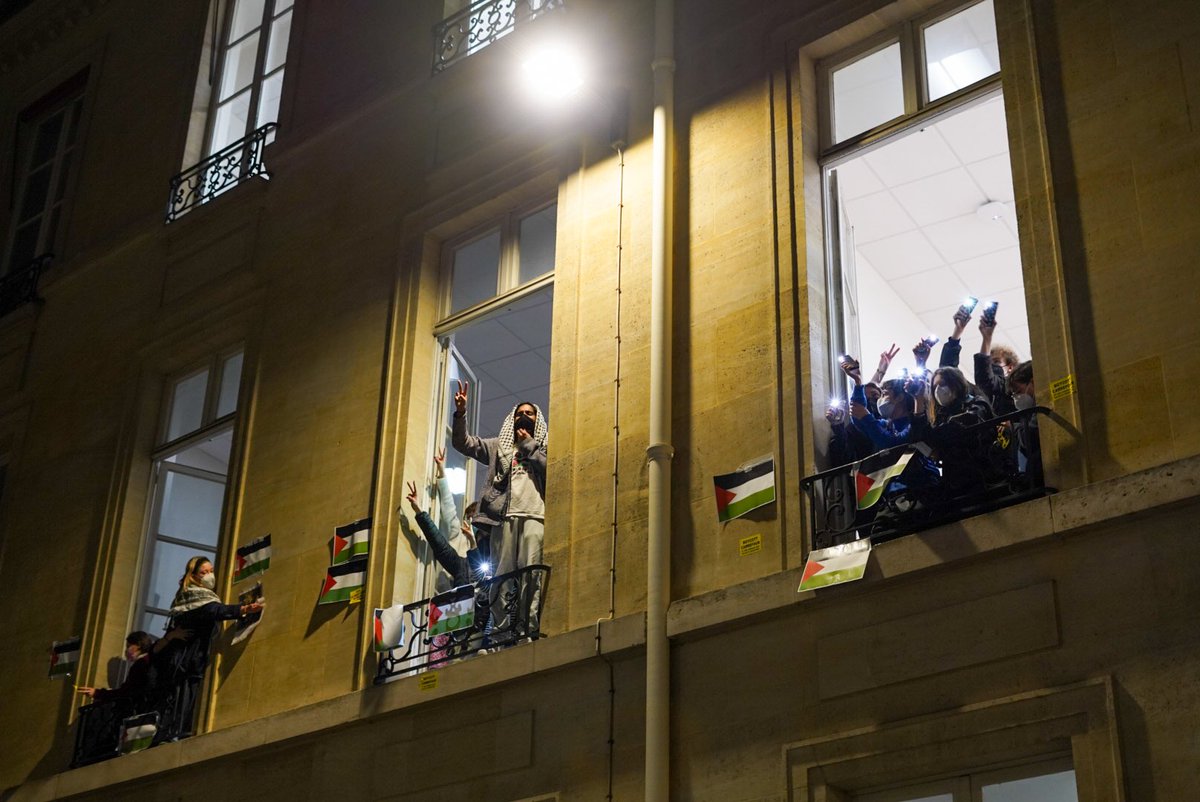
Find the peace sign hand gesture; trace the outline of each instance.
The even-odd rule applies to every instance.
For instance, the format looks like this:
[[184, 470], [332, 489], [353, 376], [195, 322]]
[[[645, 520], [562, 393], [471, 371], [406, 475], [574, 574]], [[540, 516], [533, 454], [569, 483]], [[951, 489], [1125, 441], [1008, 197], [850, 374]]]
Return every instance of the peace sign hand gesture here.
[[406, 497], [415, 514], [416, 513], [420, 513], [421, 511], [417, 498], [418, 492], [417, 487], [415, 482], [407, 482], [408, 493]]
[[457, 391], [455, 392], [454, 399], [456, 414], [460, 415], [465, 414], [467, 406], [467, 402], [469, 382], [457, 381]]

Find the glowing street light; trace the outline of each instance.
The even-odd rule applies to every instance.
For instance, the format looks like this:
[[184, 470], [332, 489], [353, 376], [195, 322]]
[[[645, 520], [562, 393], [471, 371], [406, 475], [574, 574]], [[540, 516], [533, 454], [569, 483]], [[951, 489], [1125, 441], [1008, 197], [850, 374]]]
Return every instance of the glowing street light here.
[[564, 43], [545, 43], [530, 53], [522, 62], [520, 68], [521, 81], [530, 97], [547, 104], [559, 103], [577, 96], [587, 83], [587, 73], [583, 58], [578, 49]]

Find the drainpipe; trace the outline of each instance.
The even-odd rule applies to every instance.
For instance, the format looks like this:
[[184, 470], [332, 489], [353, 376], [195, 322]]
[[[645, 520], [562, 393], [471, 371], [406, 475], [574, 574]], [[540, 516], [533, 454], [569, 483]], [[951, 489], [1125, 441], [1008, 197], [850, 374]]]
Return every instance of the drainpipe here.
[[673, 83], [675, 66], [673, 47], [674, 0], [655, 0], [655, 51], [653, 63], [653, 101], [651, 279], [650, 408], [648, 459], [649, 494], [646, 647], [646, 717], [645, 792], [646, 802], [665, 802], [669, 799], [670, 659], [666, 623], [670, 594], [670, 546], [671, 430], [673, 218]]

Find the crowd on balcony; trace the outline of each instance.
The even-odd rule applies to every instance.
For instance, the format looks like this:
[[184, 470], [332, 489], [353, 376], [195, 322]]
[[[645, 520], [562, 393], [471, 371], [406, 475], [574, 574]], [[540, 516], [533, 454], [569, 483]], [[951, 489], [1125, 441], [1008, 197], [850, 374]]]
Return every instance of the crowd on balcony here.
[[887, 373], [899, 350], [894, 344], [882, 354], [875, 374], [864, 382], [859, 361], [849, 355], [840, 356], [840, 367], [851, 385], [848, 402], [835, 397], [825, 412], [831, 429], [828, 453], [831, 466], [857, 465], [859, 472], [888, 482], [884, 495], [885, 504], [864, 514], [861, 503], [855, 523], [861, 527], [869, 516], [919, 507], [935, 498], [967, 498], [987, 493], [991, 484], [1038, 486], [1042, 484], [1040, 450], [1035, 414], [1026, 411], [1036, 406], [1032, 361], [1021, 361], [1013, 349], [991, 343], [996, 324], [996, 304], [987, 304], [980, 317], [981, 345], [974, 358], [972, 382], [959, 367], [964, 333], [973, 316], [977, 300], [969, 297], [953, 316], [953, 331], [942, 346], [938, 367], [930, 371], [926, 365], [938, 338], [929, 334], [912, 348], [917, 367], [889, 380]]

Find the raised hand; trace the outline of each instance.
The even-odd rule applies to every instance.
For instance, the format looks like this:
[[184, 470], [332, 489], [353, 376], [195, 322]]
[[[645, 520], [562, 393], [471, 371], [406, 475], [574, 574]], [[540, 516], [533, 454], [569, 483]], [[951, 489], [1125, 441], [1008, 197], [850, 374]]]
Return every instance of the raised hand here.
[[839, 362], [842, 371], [858, 385], [862, 384], [861, 377], [861, 370], [858, 361], [846, 354]]
[[440, 479], [444, 477], [445, 446], [439, 449], [438, 449], [433, 458], [435, 463], [436, 478]]
[[467, 407], [467, 403], [469, 382], [457, 381], [457, 391], [455, 392], [454, 399], [456, 414], [465, 414]]
[[954, 329], [951, 338], [956, 339], [960, 339], [964, 331], [972, 316], [971, 313], [967, 312], [964, 307], [960, 306], [953, 316]]
[[418, 493], [417, 487], [415, 482], [407, 482], [408, 493], [406, 498], [415, 513], [421, 512], [417, 497]]
[[924, 368], [928, 359], [930, 352], [930, 344], [924, 339], [920, 339], [913, 348], [913, 352], [917, 367]]
[[894, 342], [890, 348], [881, 353], [878, 366], [872, 381], [877, 384], [881, 383], [889, 368], [891, 362], [898, 353], [899, 349]]
[[826, 420], [833, 426], [839, 426], [845, 423], [846, 409], [839, 404], [835, 405], [830, 405], [827, 409], [825, 413]]

